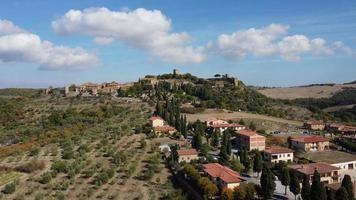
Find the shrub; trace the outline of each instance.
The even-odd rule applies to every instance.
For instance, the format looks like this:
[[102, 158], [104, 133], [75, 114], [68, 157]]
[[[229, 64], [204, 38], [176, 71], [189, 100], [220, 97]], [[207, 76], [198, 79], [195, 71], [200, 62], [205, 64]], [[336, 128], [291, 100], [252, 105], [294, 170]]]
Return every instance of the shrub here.
[[43, 170], [45, 168], [45, 164], [44, 161], [40, 161], [36, 159], [32, 159], [31, 161], [23, 165], [17, 167], [14, 169], [20, 172], [31, 173], [38, 170]]
[[15, 192], [16, 188], [16, 184], [14, 183], [10, 183], [8, 184], [4, 187], [3, 192], [5, 194], [11, 194]]
[[51, 173], [50, 172], [46, 172], [42, 174], [39, 180], [40, 183], [45, 184], [49, 183], [52, 179]]

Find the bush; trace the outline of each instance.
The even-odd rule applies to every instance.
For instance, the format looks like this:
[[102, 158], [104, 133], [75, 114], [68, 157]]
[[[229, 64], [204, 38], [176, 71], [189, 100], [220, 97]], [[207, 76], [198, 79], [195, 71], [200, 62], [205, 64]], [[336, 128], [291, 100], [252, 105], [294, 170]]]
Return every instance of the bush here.
[[49, 172], [44, 172], [46, 173], [42, 174], [39, 180], [40, 183], [45, 184], [49, 183], [52, 179], [51, 173]]
[[8, 184], [4, 187], [3, 192], [5, 194], [11, 194], [15, 192], [16, 188], [16, 184], [15, 183], [12, 183]]

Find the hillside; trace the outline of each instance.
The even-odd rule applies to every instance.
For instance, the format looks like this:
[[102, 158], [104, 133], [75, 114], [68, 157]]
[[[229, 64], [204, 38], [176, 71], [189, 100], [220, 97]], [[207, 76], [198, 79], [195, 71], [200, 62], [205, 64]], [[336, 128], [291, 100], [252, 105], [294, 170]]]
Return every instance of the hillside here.
[[346, 88], [356, 88], [356, 84], [336, 84], [334, 85], [328, 84], [324, 85], [319, 85], [303, 86], [295, 87], [275, 88], [261, 89], [257, 91], [271, 98], [276, 99], [286, 99], [288, 100], [300, 98], [328, 98], [332, 96], [338, 92], [343, 90]]

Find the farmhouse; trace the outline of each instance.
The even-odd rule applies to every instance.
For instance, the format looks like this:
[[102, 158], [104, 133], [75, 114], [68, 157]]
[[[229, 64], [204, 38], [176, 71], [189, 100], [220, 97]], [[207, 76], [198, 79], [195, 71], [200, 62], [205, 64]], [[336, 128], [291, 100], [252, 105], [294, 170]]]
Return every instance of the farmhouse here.
[[267, 147], [265, 151], [264, 152], [264, 156], [265, 160], [267, 160], [273, 163], [277, 163], [282, 161], [285, 162], [292, 162], [293, 160], [293, 150], [292, 150], [288, 148], [277, 146], [273, 146], [271, 147]]
[[325, 124], [323, 122], [315, 121], [306, 121], [308, 122], [304, 122], [303, 127], [303, 128], [314, 131], [319, 130], [324, 130], [325, 128]]
[[349, 126], [341, 124], [328, 124], [326, 127], [326, 129], [327, 131], [335, 134], [348, 135], [356, 135], [356, 126]]
[[303, 137], [292, 138], [291, 140], [291, 144], [293, 148], [306, 152], [313, 151], [323, 151], [327, 149], [329, 149], [329, 139], [325, 137], [319, 136], [301, 136]]
[[177, 150], [178, 160], [179, 163], [184, 162], [190, 163], [193, 160], [197, 160], [198, 158], [198, 151], [197, 153], [196, 149], [179, 149], [181, 150]]
[[244, 181], [238, 173], [227, 167], [221, 165], [217, 163], [210, 163], [208, 164], [204, 164], [203, 166], [203, 170], [205, 174], [215, 181], [217, 185], [221, 188], [225, 188], [234, 189], [234, 188], [239, 186], [241, 182], [243, 182]]
[[222, 120], [218, 119], [220, 120], [210, 120], [206, 121], [207, 126], [213, 130], [214, 131], [219, 130], [221, 133], [229, 128], [233, 130], [244, 130], [246, 127], [243, 125], [236, 123], [229, 123], [226, 121]]
[[235, 142], [240, 150], [245, 148], [250, 151], [251, 150], [256, 149], [261, 151], [265, 150], [265, 137], [258, 134], [254, 131], [250, 130], [238, 130], [240, 131], [235, 131], [235, 137], [236, 135]]
[[161, 117], [157, 116], [153, 116], [149, 118], [151, 127], [154, 127], [152, 128], [157, 127], [164, 126], [164, 121]]
[[325, 163], [311, 163], [307, 164], [303, 164], [293, 165], [288, 166], [290, 169], [295, 171], [298, 173], [302, 176], [308, 176], [311, 181], [312, 177], [315, 170], [319, 173], [321, 178], [321, 182], [322, 182], [326, 184], [336, 183], [340, 182], [340, 177], [339, 170], [338, 168]]

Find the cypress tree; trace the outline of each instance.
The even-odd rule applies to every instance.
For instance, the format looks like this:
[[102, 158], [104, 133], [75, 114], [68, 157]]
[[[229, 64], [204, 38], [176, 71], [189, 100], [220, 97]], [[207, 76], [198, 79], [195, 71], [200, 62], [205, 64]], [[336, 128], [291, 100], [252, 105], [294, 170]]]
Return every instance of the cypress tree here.
[[274, 174], [272, 172], [270, 168], [270, 167], [266, 164], [263, 165], [262, 174], [260, 180], [261, 188], [261, 192], [264, 199], [271, 199], [276, 187]]
[[340, 187], [336, 192], [336, 200], [349, 200], [349, 195], [347, 191], [348, 190], [343, 187]]
[[253, 169], [254, 172], [257, 173], [257, 177], [259, 177], [259, 173], [262, 171], [263, 163], [261, 153], [257, 151], [255, 154], [254, 158]]
[[219, 143], [219, 139], [221, 132], [220, 134], [220, 129], [216, 129], [213, 133], [212, 136], [211, 145], [214, 147], [218, 147]]
[[231, 155], [232, 148], [231, 144], [230, 135], [228, 131], [225, 135], [226, 139], [225, 137], [226, 146], [226, 150], [228, 155]]
[[310, 197], [310, 181], [308, 176], [304, 176], [303, 179], [301, 194], [303, 200], [311, 200]]
[[287, 167], [283, 167], [281, 177], [281, 183], [284, 187], [285, 185], [285, 196], [287, 193], [287, 187], [289, 186], [290, 182], [290, 175], [289, 171]]
[[227, 151], [228, 151], [226, 134], [224, 131], [222, 142], [221, 143], [220, 152], [219, 157], [220, 155], [220, 160], [222, 163], [226, 163], [229, 159], [229, 155]]
[[293, 171], [291, 171], [290, 178], [290, 190], [295, 196], [295, 200], [297, 196], [300, 192], [300, 183], [296, 173]]
[[351, 177], [349, 175], [345, 175], [342, 181], [342, 182], [341, 186], [345, 188], [345, 189], [348, 194], [348, 196], [349, 200], [354, 200], [353, 183], [352, 185]]
[[327, 200], [326, 191], [326, 190], [323, 183], [320, 182], [320, 175], [317, 170], [315, 170], [313, 175], [313, 179], [311, 187], [311, 193], [310, 198], [313, 200]]

